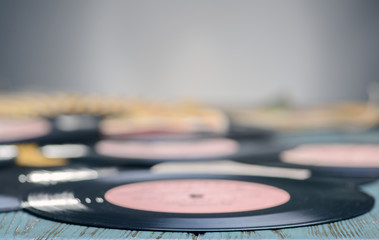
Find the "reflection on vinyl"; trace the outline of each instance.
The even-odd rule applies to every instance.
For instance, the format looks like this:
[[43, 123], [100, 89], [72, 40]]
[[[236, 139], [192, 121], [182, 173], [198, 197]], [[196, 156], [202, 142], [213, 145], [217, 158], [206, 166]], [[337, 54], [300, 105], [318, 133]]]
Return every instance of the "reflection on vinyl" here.
[[34, 214], [51, 219], [71, 223], [92, 226], [136, 230], [181, 231], [195, 232], [270, 229], [307, 225], [334, 221], [349, 218], [365, 213], [372, 208], [374, 201], [371, 197], [359, 191], [350, 185], [345, 185], [338, 182], [320, 180], [316, 181], [284, 179], [247, 176], [192, 174], [152, 174], [145, 171], [135, 171], [120, 174], [105, 178], [73, 183], [66, 183], [37, 190], [30, 192], [25, 198], [24, 207]]
[[69, 182], [74, 182], [88, 180], [116, 174], [120, 169], [113, 167], [93, 168], [82, 166], [72, 166], [70, 167], [52, 167], [43, 169], [23, 167], [2, 169], [0, 172], [0, 181], [2, 185], [0, 188], [0, 212], [15, 210], [18, 210], [22, 208], [21, 204], [21, 200], [24, 194], [29, 191], [38, 187], [43, 186], [55, 185], [60, 183]]
[[11, 165], [13, 163], [17, 156], [18, 152], [18, 148], [14, 145], [0, 145], [0, 167], [5, 166]]

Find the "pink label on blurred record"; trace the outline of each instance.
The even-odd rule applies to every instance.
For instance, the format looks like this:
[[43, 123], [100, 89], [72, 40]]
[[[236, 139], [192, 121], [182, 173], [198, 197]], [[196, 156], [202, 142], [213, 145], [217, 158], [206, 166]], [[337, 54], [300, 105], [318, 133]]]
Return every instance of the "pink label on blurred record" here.
[[379, 167], [379, 145], [351, 144], [310, 144], [308, 145], [302, 145], [290, 150], [284, 151], [281, 156], [281, 160], [284, 162], [303, 165], [307, 165], [331, 167]]
[[217, 157], [235, 154], [239, 149], [239, 143], [231, 139], [223, 139], [218, 139], [203, 140], [189, 141], [176, 141], [154, 142], [128, 141], [103, 140], [96, 144], [95, 149], [100, 154], [115, 157], [135, 158], [148, 159], [164, 159], [187, 158]]
[[0, 119], [0, 141], [15, 141], [19, 140], [36, 138], [44, 136], [50, 133], [52, 128], [50, 122], [44, 119]]

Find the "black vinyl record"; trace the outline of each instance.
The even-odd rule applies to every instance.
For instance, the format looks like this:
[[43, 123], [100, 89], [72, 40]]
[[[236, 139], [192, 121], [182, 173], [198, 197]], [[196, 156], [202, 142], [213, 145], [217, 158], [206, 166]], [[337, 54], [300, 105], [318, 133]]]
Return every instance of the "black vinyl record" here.
[[323, 178], [338, 178], [343, 179], [361, 184], [370, 182], [374, 181], [379, 178], [379, 168], [349, 167], [324, 167], [308, 165], [293, 164], [289, 163], [281, 162], [280, 160], [278, 161], [267, 162], [262, 165], [275, 167], [288, 168], [310, 169], [312, 173], [312, 177]]
[[108, 134], [104, 131], [100, 130], [104, 138], [110, 138], [124, 140], [190, 140], [206, 138], [225, 138], [244, 139], [261, 140], [265, 140], [269, 139], [274, 136], [275, 136], [275, 132], [272, 130], [259, 127], [249, 126], [242, 125], [234, 122], [228, 117], [228, 126], [226, 130], [218, 133], [214, 132], [203, 132], [200, 130], [192, 132], [181, 133], [175, 132], [170, 132], [170, 130], [148, 130], [140, 132], [132, 132], [124, 133], [121, 129], [119, 133]]
[[76, 142], [89, 141], [93, 141], [99, 137], [99, 125], [100, 117], [89, 115], [61, 115], [51, 118], [14, 119], [5, 119], [0, 120], [0, 133], [2, 134], [0, 138], [0, 144], [14, 144], [19, 143], [34, 142], [42, 144], [55, 143]]
[[317, 142], [317, 143], [293, 145], [294, 146], [287, 145], [285, 148], [284, 144], [282, 150], [275, 155], [263, 158], [249, 158], [237, 159], [237, 160], [248, 163], [285, 168], [293, 168], [308, 169], [312, 171], [312, 177], [332, 177], [341, 178], [359, 183], [369, 182], [379, 178], [379, 167], [378, 163], [379, 159], [379, 144], [329, 142], [325, 143]]
[[231, 125], [227, 132], [218, 134], [214, 133], [186, 133], [186, 134], [163, 132], [158, 131], [154, 132], [150, 132], [135, 134], [123, 134], [110, 136], [108, 135], [103, 135], [103, 137], [108, 138], [123, 140], [183, 140], [200, 139], [216, 137], [220, 137], [240, 139], [266, 140], [275, 135], [276, 134], [272, 131], [260, 128], [242, 126], [240, 125]]
[[206, 138], [204, 139], [152, 141], [146, 140], [122, 140], [107, 139], [101, 140], [93, 144], [75, 144], [49, 145], [41, 146], [40, 150], [46, 156], [52, 158], [66, 158], [76, 162], [80, 162], [88, 164], [134, 165], [149, 166], [162, 162], [173, 161], [197, 161], [227, 159], [235, 160], [236, 159], [271, 159], [276, 157], [283, 150], [288, 147], [278, 145], [274, 147], [266, 143], [266, 141], [258, 141], [247, 139], [213, 138]]
[[368, 212], [374, 204], [373, 198], [351, 186], [331, 181], [302, 181], [286, 179], [228, 175], [211, 175], [153, 174], [142, 171], [128, 172], [110, 177], [89, 181], [62, 184], [41, 189], [30, 192], [24, 199], [27, 205], [26, 209], [36, 215], [59, 221], [89, 226], [115, 228], [133, 230], [179, 231], [198, 232], [271, 229], [318, 224], [350, 218]]

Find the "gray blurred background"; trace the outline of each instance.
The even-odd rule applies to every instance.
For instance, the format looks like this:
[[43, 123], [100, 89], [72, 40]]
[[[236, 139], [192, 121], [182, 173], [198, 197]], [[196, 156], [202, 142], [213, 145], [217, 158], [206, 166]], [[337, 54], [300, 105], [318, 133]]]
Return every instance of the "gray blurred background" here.
[[158, 99], [193, 98], [214, 103], [259, 103], [281, 96], [286, 96], [303, 105], [335, 101], [367, 99], [367, 86], [379, 78], [379, 1], [318, 0], [310, 1], [299, 0], [275, 1], [271, 0], [253, 1], [230, 0], [140, 1], [93, 0], [69, 1], [36, 0], [32, 1], [2, 0], [0, 4], [0, 92], [27, 91], [50, 92], [58, 91], [129, 95]]

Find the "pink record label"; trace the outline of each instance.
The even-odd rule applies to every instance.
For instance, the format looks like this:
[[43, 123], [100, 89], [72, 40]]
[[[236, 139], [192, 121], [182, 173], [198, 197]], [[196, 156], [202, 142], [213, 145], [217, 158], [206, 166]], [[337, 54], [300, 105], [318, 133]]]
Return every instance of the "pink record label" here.
[[239, 148], [239, 143], [231, 139], [227, 139], [219, 138], [221, 139], [216, 139], [192, 141], [187, 141], [151, 142], [128, 141], [126, 142], [110, 140], [103, 140], [96, 144], [95, 148], [98, 153], [109, 156], [118, 157], [140, 158], [159, 159], [163, 158], [167, 159], [180, 158], [190, 158], [211, 157], [215, 157], [229, 155], [236, 153]]
[[43, 136], [48, 134], [51, 130], [51, 124], [47, 120], [41, 119], [0, 119], [0, 141], [12, 141], [26, 139], [35, 138]]
[[307, 145], [302, 145], [293, 149], [285, 151], [281, 154], [281, 161], [295, 164], [333, 167], [379, 167], [379, 145], [351, 144], [311, 144]]
[[142, 182], [128, 184], [116, 187], [107, 191], [105, 195], [105, 199], [112, 204], [122, 207], [147, 211], [173, 213], [226, 213], [259, 210], [282, 205], [290, 200], [290, 194], [282, 189], [268, 185], [256, 183], [232, 180], [208, 179], [184, 179], [180, 180], [165, 180]]

